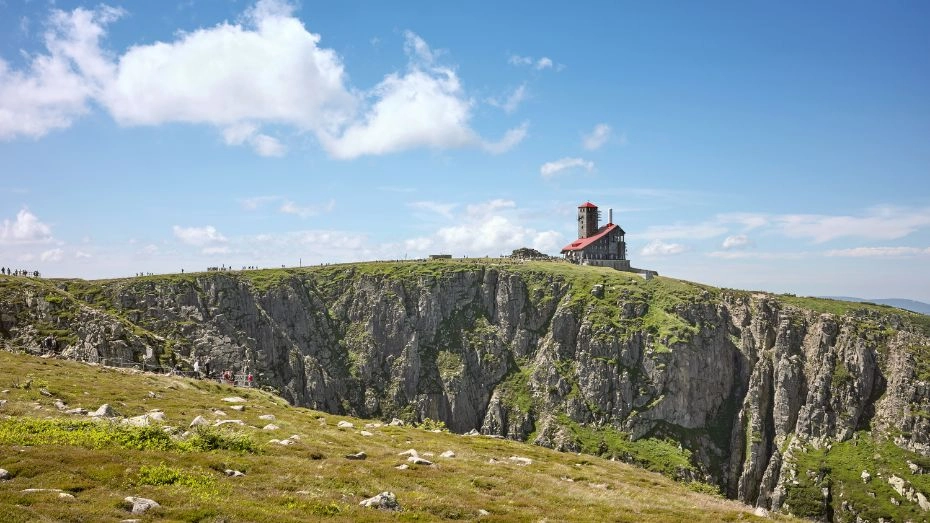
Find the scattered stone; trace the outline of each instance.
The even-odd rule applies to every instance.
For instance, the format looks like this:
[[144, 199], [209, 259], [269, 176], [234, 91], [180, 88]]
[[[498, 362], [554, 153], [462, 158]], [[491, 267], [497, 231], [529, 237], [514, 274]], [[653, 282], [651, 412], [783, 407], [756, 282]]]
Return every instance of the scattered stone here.
[[897, 475], [892, 475], [887, 481], [898, 494], [904, 496], [905, 494], [905, 480], [896, 476]]
[[55, 406], [60, 410], [64, 410], [68, 407], [67, 406], [62, 400], [58, 399], [56, 399], [54, 403]]
[[900, 501], [893, 497], [894, 496], [890, 497], [890, 501], [893, 505], [898, 506], [900, 506]]
[[87, 415], [88, 411], [86, 409], [80, 408], [74, 408], [72, 409], [67, 410], [63, 413], [71, 415], [80, 415], [82, 416]]
[[439, 457], [446, 458], [452, 458], [456, 457], [456, 456], [455, 452], [451, 450], [448, 450], [439, 455], [441, 456]]
[[361, 451], [360, 452], [353, 454], [349, 454], [345, 456], [346, 459], [355, 460], [364, 460], [367, 458], [367, 454], [365, 452]]
[[131, 506], [131, 513], [138, 515], [143, 514], [149, 510], [155, 508], [159, 508], [160, 504], [150, 499], [139, 497], [128, 496], [124, 500], [125, 503]]
[[298, 435], [294, 434], [295, 435], [291, 435], [288, 439], [294, 440], [296, 441], [301, 439], [302, 438]]
[[258, 420], [259, 419], [267, 421], [275, 421], [276, 417], [272, 414], [266, 414], [258, 416]]
[[66, 492], [59, 492], [58, 494], [58, 498], [60, 499], [67, 500], [72, 500], [76, 498], [71, 494]]
[[46, 389], [45, 388], [41, 388], [39, 392], [44, 396], [51, 397], [52, 395], [52, 393]]
[[433, 457], [436, 455], [432, 452], [425, 452], [421, 454], [423, 455], [421, 456], [428, 457]]
[[478, 511], [478, 515], [481, 516], [486, 516], [490, 515], [490, 512], [484, 509], [479, 509]]
[[5, 469], [0, 468], [0, 480], [10, 480], [13, 476]]
[[756, 507], [754, 511], [754, 515], [760, 517], [768, 518], [769, 514], [768, 510], [762, 507]]
[[223, 398], [223, 401], [231, 403], [245, 403], [247, 400], [241, 397], [235, 396], [231, 396], [233, 397], [229, 397]]
[[225, 425], [231, 425], [229, 424], [243, 426], [245, 425], [244, 421], [237, 419], [231, 419], [229, 420], [218, 420], [214, 422], [213, 427], [217, 427]]
[[0, 400], [0, 407], [2, 407], [6, 404], [8, 400], [4, 399], [2, 400]]
[[294, 440], [288, 439], [280, 440], [274, 439], [269, 442], [280, 444], [278, 445], [287, 446], [288, 446], [292, 445], [296, 443]]
[[4, 394], [8, 394], [9, 393], [9, 389], [5, 389], [1, 391], [0, 392], [0, 393]]
[[411, 448], [406, 451], [404, 451], [397, 454], [400, 456], [417, 456], [419, 455], [417, 451], [416, 450]]
[[243, 412], [245, 409], [246, 408], [245, 405], [235, 405], [230, 407], [231, 409], [239, 412]]
[[930, 511], [930, 501], [923, 493], [917, 492], [916, 496], [918, 504], [922, 510], [926, 511]]
[[481, 434], [475, 429], [473, 429], [468, 432], [462, 435], [467, 436], [478, 436]]
[[405, 422], [404, 421], [397, 418], [392, 418], [391, 423], [390, 421], [389, 426], [405, 426]]
[[863, 482], [864, 483], [868, 483], [871, 479], [871, 474], [869, 473], [865, 470], [863, 470], [860, 476]]
[[337, 423], [337, 427], [340, 428], [354, 428], [354, 424], [350, 422], [343, 420], [342, 420]]
[[214, 409], [213, 412], [214, 416], [219, 417], [224, 417], [228, 415], [222, 410], [218, 409]]
[[512, 456], [508, 458], [510, 461], [520, 465], [525, 466], [532, 464], [532, 459], [524, 457]]
[[189, 426], [191, 428], [204, 425], [208, 425], [210, 422], [200, 415], [199, 415], [193, 419]]
[[504, 439], [504, 436], [499, 435], [495, 434], [486, 434], [488, 435], [484, 435], [484, 437], [494, 439]]
[[593, 286], [591, 290], [591, 294], [597, 298], [603, 298], [604, 294], [604, 285], [602, 284], [597, 284]]
[[234, 477], [241, 477], [246, 475], [242, 472], [237, 470], [229, 469], [227, 469], [223, 472], [227, 475], [225, 476]]
[[374, 423], [368, 423], [363, 426], [366, 428], [379, 428], [383, 426], [383, 424], [381, 423], [376, 423], [378, 422]]
[[574, 482], [574, 479], [565, 476], [561, 476], [560, 479], [567, 482]]
[[103, 404], [94, 412], [88, 415], [92, 417], [105, 418], [110, 418], [115, 417], [115, 413], [112, 408], [109, 404]]
[[141, 523], [141, 520], [137, 519], [123, 519], [125, 520], [120, 520], [120, 523]]
[[488, 460], [488, 464], [494, 465], [502, 463], [502, 462], [495, 459], [496, 458], [491, 458]]
[[383, 510], [399, 511], [400, 507], [395, 494], [391, 492], [383, 492], [375, 496], [364, 500], [360, 502], [360, 506], [371, 508], [375, 508]]
[[920, 467], [916, 464], [908, 460], [907, 464], [912, 474], [919, 474], [920, 472]]
[[46, 488], [28, 488], [20, 491], [23, 493], [32, 493], [51, 492], [60, 493], [64, 491], [62, 489]]
[[373, 436], [373, 433], [370, 432], [365, 430], [361, 430], [363, 431], [360, 431], [360, 435], [364, 437], [369, 437]]
[[268, 424], [261, 429], [263, 430], [268, 431], [272, 431], [277, 430], [280, 428], [276, 425], [272, 424]]
[[409, 465], [405, 463], [395, 467], [396, 469], [401, 470], [405, 470], [409, 469]]
[[610, 487], [607, 483], [589, 483], [590, 487], [595, 489], [606, 490]]
[[165, 417], [164, 413], [159, 411], [151, 412], [123, 420], [123, 423], [133, 426], [142, 427], [152, 425], [156, 421], [164, 421]]
[[148, 392], [148, 397], [151, 398], [157, 398], [157, 394], [155, 392], [151, 391]]
[[416, 465], [431, 466], [433, 465], [433, 462], [425, 459], [418, 456], [409, 456], [407, 461]]
[[301, 490], [294, 492], [299, 495], [309, 495], [310, 493], [310, 491], [304, 490]]

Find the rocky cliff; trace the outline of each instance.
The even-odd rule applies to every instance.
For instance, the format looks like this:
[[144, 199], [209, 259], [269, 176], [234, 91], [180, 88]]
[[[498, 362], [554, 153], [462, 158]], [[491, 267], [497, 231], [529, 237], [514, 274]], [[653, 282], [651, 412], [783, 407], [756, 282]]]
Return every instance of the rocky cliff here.
[[505, 263], [452, 261], [354, 264], [300, 269], [160, 276], [101, 281], [0, 278], [0, 337], [7, 349], [37, 351], [51, 335], [63, 356], [87, 361], [189, 367], [195, 358], [209, 359], [213, 370], [251, 371], [261, 385], [275, 388], [294, 404], [358, 416], [443, 421], [453, 432], [476, 430], [564, 450], [592, 452], [636, 462], [687, 480], [699, 480], [719, 486], [726, 495], [757, 506], [825, 520], [928, 519], [930, 448], [930, 318], [889, 307], [726, 290], [665, 278], [645, 280], [638, 275], [556, 262]]

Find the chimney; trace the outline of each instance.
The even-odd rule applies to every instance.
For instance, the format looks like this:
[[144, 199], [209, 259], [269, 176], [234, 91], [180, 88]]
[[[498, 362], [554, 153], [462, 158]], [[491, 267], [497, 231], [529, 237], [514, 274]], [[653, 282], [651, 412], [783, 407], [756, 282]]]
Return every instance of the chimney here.
[[613, 223], [613, 219], [612, 216], [613, 216], [612, 212], [612, 208], [609, 208], [608, 213], [608, 224], [612, 224]]

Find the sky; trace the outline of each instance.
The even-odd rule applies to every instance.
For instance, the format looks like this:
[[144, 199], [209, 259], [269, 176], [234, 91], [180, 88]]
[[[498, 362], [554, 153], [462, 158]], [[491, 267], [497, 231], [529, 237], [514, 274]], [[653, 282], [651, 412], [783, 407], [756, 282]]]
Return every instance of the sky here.
[[443, 252], [458, 257], [499, 256], [524, 245], [554, 255], [577, 236], [576, 207], [591, 200], [625, 229], [631, 264], [670, 276], [724, 287], [804, 294], [930, 300], [930, 2], [864, 2], [521, 2], [227, 1], [94, 2], [0, 0], [0, 266], [40, 271], [44, 276], [98, 278], [202, 270], [213, 265], [275, 267], [383, 259], [410, 259]]

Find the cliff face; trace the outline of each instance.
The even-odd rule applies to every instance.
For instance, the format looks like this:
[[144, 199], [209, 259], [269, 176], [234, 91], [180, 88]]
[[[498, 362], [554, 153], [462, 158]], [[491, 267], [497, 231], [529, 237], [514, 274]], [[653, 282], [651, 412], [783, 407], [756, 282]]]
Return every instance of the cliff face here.
[[[0, 335], [8, 348], [37, 350], [46, 335], [55, 334], [64, 356], [92, 361], [117, 360], [190, 364], [194, 357], [211, 359], [212, 369], [248, 369], [295, 404], [361, 416], [442, 420], [454, 432], [477, 430], [565, 450], [596, 452], [651, 465], [662, 449], [685, 458], [681, 465], [661, 469], [679, 477], [717, 483], [727, 495], [752, 504], [824, 519], [854, 518], [865, 510], [851, 501], [855, 489], [882, 489], [840, 483], [839, 474], [811, 464], [814, 455], [867, 437], [900, 461], [888, 471], [930, 455], [930, 366], [927, 318], [885, 307], [722, 290], [664, 278], [647, 281], [636, 275], [559, 263], [496, 264], [411, 262], [394, 264], [361, 264], [296, 270], [166, 276], [96, 282], [0, 280]], [[898, 506], [921, 511], [918, 497], [924, 479], [914, 477]]]

